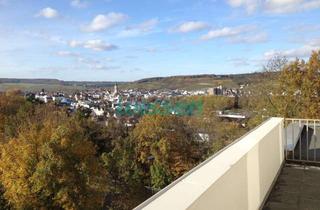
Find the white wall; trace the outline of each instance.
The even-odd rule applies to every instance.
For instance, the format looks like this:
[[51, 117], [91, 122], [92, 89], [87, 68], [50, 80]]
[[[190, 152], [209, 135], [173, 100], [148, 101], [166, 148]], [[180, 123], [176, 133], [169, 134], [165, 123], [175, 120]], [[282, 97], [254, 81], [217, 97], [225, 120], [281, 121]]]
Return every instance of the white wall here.
[[167, 210], [194, 209], [198, 210], [207, 209], [227, 210], [231, 209], [240, 210], [254, 210], [259, 208], [266, 195], [284, 160], [283, 151], [283, 128], [282, 130], [283, 118], [271, 118], [260, 126], [249, 133], [217, 155], [210, 158], [170, 185], [136, 208], [137, 209]]

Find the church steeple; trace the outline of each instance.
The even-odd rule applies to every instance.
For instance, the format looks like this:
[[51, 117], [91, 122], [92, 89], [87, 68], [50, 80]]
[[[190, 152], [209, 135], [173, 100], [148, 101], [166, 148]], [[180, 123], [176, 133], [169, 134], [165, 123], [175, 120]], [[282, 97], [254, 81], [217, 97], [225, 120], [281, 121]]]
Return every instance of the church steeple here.
[[118, 93], [118, 87], [117, 82], [114, 86], [114, 95], [117, 95]]

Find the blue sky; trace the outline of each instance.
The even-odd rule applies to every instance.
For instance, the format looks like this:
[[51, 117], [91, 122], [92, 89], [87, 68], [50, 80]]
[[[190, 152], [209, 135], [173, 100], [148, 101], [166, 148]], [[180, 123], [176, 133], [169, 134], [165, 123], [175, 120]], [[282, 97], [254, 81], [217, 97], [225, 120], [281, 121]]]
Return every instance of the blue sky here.
[[271, 57], [276, 54], [281, 54], [291, 58], [299, 57], [306, 58], [312, 50], [320, 49], [320, 0], [40, 0], [0, 0], [0, 77], [33, 78], [54, 78], [66, 80], [121, 81], [130, 81], [148, 77], [176, 75], [203, 74], [222, 74], [251, 72], [260, 70], [263, 64]]

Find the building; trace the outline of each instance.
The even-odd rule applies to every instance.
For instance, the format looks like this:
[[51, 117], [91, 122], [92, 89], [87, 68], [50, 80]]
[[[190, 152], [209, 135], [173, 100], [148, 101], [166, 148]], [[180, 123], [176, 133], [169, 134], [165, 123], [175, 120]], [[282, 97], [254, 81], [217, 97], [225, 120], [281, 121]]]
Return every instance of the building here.
[[207, 210], [211, 209], [224, 210], [252, 210], [263, 209], [268, 210], [293, 209], [320, 209], [320, 168], [313, 166], [320, 166], [320, 144], [317, 140], [320, 136], [320, 120], [287, 119], [279, 118], [271, 118], [230, 145], [208, 159], [181, 177], [137, 207], [135, 209], [154, 210], [172, 209], [177, 210]]
[[117, 82], [114, 86], [114, 90], [113, 95], [115, 96], [119, 94]]
[[224, 90], [225, 90], [222, 86], [221, 84], [220, 86], [212, 88], [209, 88], [207, 91], [209, 95], [221, 96], [224, 95]]

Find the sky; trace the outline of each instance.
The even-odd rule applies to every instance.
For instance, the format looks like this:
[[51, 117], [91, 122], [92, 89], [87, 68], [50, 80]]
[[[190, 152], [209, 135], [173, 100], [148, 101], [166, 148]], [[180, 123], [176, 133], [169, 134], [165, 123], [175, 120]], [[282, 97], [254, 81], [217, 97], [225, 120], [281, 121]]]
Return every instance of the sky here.
[[310, 55], [311, 51], [320, 49], [320, 0], [0, 0], [0, 78], [52, 78], [64, 80], [91, 81], [131, 81], [151, 77], [179, 75], [210, 74], [227, 74], [246, 73], [259, 71], [266, 62], [275, 55], [283, 55], [291, 59], [298, 58], [306, 58]]

